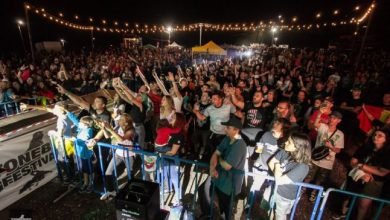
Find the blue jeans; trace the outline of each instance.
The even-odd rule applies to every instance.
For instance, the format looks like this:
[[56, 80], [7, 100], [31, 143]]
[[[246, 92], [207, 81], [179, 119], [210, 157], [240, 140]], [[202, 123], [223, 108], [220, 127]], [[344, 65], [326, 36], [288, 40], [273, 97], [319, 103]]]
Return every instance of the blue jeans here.
[[163, 169], [164, 181], [164, 183], [166, 179], [168, 184], [168, 189], [170, 189], [172, 185], [173, 185], [175, 192], [175, 196], [178, 202], [181, 197], [181, 193], [179, 187], [179, 166], [174, 163], [176, 162], [169, 160], [165, 160]]

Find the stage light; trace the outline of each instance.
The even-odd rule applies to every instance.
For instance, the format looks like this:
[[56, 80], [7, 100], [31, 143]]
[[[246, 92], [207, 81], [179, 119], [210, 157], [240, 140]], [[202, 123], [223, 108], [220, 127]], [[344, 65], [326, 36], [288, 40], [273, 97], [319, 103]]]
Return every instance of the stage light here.
[[335, 15], [339, 14], [339, 10], [336, 10], [332, 13]]
[[21, 19], [18, 19], [17, 22], [17, 24], [21, 26], [25, 24], [24, 23]]
[[356, 11], [360, 10], [360, 6], [357, 6], [353, 9]]
[[321, 13], [317, 13], [316, 16], [316, 18], [320, 18], [321, 17]]

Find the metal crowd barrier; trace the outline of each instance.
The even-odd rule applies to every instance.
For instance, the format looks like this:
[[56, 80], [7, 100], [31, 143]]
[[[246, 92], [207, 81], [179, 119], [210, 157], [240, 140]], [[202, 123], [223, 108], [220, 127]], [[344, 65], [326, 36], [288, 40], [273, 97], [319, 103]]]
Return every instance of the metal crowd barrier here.
[[373, 219], [375, 220], [379, 219], [382, 210], [385, 204], [389, 205], [390, 204], [390, 200], [387, 200], [373, 197], [361, 194], [351, 192], [339, 189], [330, 188], [325, 191], [321, 204], [317, 218], [317, 220], [321, 220], [323, 216], [326, 205], [329, 198], [332, 192], [341, 194], [352, 197], [352, 200], [350, 200], [347, 214], [346, 215], [345, 219], [350, 219], [352, 215], [353, 209], [356, 203], [357, 198], [358, 199], [362, 199], [363, 198], [372, 200], [375, 202], [379, 203], [379, 205]]
[[[0, 103], [0, 116], [3, 117], [7, 117], [11, 116], [15, 114], [19, 114], [20, 113], [20, 109], [19, 104], [21, 101], [9, 101], [11, 102], [6, 102]], [[37, 105], [37, 99], [35, 98], [31, 98], [27, 99], [23, 99], [24, 101], [26, 100], [30, 103], [32, 103], [35, 105]], [[4, 114], [3, 116], [1, 111], [4, 111], [5, 116]]]
[[[126, 152], [127, 157], [125, 157], [127, 165], [127, 180], [131, 180], [132, 176], [131, 173], [136, 171], [130, 169], [129, 163], [131, 164], [129, 155], [132, 153], [140, 156], [142, 162], [140, 169], [142, 175], [142, 179], [146, 180], [148, 171], [145, 171], [145, 156], [151, 156], [156, 158], [156, 167], [152, 174], [156, 177], [155, 181], [160, 184], [160, 188], [161, 208], [164, 208], [165, 195], [164, 194], [164, 183], [167, 179], [169, 189], [172, 184], [163, 171], [164, 166], [168, 163], [170, 167], [172, 161], [179, 167], [178, 171], [178, 186], [179, 190], [178, 195], [179, 200], [181, 200], [182, 184], [180, 184], [180, 166], [185, 165], [191, 165], [196, 170], [199, 168], [209, 169], [209, 165], [205, 163], [185, 159], [174, 156], [169, 156], [137, 149], [130, 149], [126, 147], [112, 145], [99, 142], [97, 143], [100, 171], [102, 176], [103, 190], [99, 191], [94, 186], [94, 192], [102, 194], [107, 192], [105, 177], [105, 172], [107, 167], [104, 167], [102, 155], [102, 148], [108, 148], [112, 150], [113, 154], [116, 149], [120, 149]], [[321, 220], [323, 216], [324, 212], [330, 193], [335, 192], [347, 195], [352, 196], [352, 200], [350, 203], [346, 219], [350, 219], [357, 198], [367, 198], [379, 203], [379, 207], [375, 215], [374, 219], [378, 219], [384, 205], [390, 203], [390, 201], [372, 197], [337, 189], [330, 188], [324, 192], [324, 188], [315, 184], [299, 183], [292, 183], [298, 187], [293, 207], [290, 214], [290, 220], [295, 219], [296, 210], [301, 196], [302, 189], [305, 188], [318, 191], [310, 216], [310, 220]], [[62, 170], [58, 162], [62, 160], [58, 156], [58, 150], [55, 146], [55, 140], [53, 134], [49, 134], [52, 145], [52, 149], [54, 153], [54, 157], [57, 167], [59, 178], [63, 178]], [[203, 175], [196, 171], [194, 181], [196, 186], [192, 192], [194, 196], [190, 206], [194, 211], [196, 203], [199, 189], [199, 175]], [[232, 171], [236, 174], [242, 174], [256, 178], [262, 178], [274, 182], [274, 178], [270, 176], [266, 176], [250, 172]], [[115, 189], [118, 190], [118, 176], [117, 165], [115, 157], [113, 155], [114, 165], [114, 170], [113, 175], [115, 179]], [[246, 219], [251, 219], [250, 213], [255, 199], [248, 201], [250, 209], [246, 214]], [[210, 204], [213, 204], [215, 193], [215, 185], [212, 183]], [[230, 211], [231, 215], [235, 204], [233, 193], [230, 202]], [[75, 148], [77, 170], [81, 171], [79, 159]], [[65, 170], [69, 167], [69, 158], [64, 156], [63, 161], [66, 165]], [[214, 213], [214, 205], [211, 205], [209, 216], [211, 220]], [[275, 202], [272, 198], [270, 202], [271, 212], [275, 207]], [[66, 153], [64, 141], [65, 140], [61, 139], [61, 146]], [[272, 192], [276, 192], [277, 186], [276, 184]], [[65, 139], [73, 139], [75, 138], [67, 137]], [[250, 191], [251, 194], [256, 192]]]

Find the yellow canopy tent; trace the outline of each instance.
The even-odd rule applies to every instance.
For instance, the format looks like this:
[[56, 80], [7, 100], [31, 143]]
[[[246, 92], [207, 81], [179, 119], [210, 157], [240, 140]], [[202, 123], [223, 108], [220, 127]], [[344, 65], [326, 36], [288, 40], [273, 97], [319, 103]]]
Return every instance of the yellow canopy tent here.
[[202, 46], [193, 47], [192, 49], [192, 53], [204, 53], [214, 55], [226, 56], [227, 54], [226, 50], [225, 50], [216, 44], [212, 41], [211, 41], [206, 44]]

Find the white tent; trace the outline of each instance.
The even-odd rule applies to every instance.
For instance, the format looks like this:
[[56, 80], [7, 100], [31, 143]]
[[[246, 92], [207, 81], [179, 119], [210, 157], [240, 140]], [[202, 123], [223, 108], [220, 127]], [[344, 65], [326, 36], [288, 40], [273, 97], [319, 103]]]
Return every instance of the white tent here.
[[175, 42], [172, 43], [166, 47], [173, 48], [181, 48], [183, 47]]

